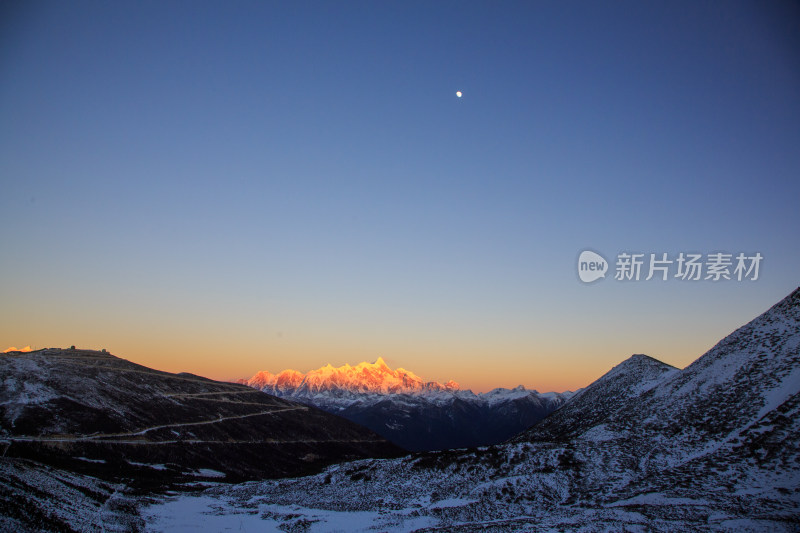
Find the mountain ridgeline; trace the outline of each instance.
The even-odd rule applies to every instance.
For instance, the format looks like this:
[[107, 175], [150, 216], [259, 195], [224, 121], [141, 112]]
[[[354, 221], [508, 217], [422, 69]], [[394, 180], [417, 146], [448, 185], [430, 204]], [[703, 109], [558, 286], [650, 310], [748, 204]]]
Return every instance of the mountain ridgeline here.
[[329, 365], [304, 374], [295, 370], [285, 370], [277, 374], [261, 371], [251, 378], [239, 382], [276, 396], [316, 407], [363, 425], [406, 450], [423, 451], [471, 447], [495, 444], [505, 441], [544, 418], [564, 403], [573, 393], [539, 393], [521, 386], [514, 389], [495, 389], [487, 393], [476, 394], [468, 390], [461, 390], [457, 382], [451, 381], [444, 384], [428, 381], [403, 368], [391, 369], [381, 357], [376, 362], [336, 367]]

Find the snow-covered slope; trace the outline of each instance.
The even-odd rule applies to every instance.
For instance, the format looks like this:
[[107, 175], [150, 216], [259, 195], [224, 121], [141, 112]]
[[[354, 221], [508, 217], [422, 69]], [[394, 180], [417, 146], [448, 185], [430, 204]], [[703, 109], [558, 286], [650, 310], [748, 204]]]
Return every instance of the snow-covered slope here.
[[261, 527], [331, 530], [348, 523], [348, 531], [552, 531], [798, 531], [800, 520], [800, 288], [758, 318], [731, 334], [686, 369], [678, 370], [641, 355], [630, 357], [535, 427], [505, 445], [471, 450], [432, 452], [394, 460], [370, 460], [334, 466], [318, 475], [295, 479], [244, 484], [207, 490], [202, 500], [183, 497], [150, 507], [145, 513], [150, 523], [163, 528], [178, 511], [184, 523], [203, 519], [199, 511], [213, 508], [219, 517], [258, 516]]
[[274, 374], [264, 371], [239, 382], [277, 396], [317, 407], [367, 427], [405, 449], [415, 451], [470, 447], [503, 442], [542, 419], [571, 397], [572, 392], [542, 394], [520, 386], [513, 389], [498, 388], [486, 393], [476, 394], [469, 390], [462, 390], [454, 380], [443, 384], [433, 381], [425, 381], [414, 373], [402, 368], [392, 370], [381, 357], [374, 363], [363, 362], [355, 366], [346, 365], [339, 367], [328, 365], [305, 374], [291, 369]]
[[37, 462], [4, 457], [0, 462], [0, 531], [11, 533], [38, 533], [44, 531], [66, 532], [71, 531], [127, 532], [140, 531], [145, 527], [144, 522], [136, 512], [137, 503], [134, 497], [126, 495], [127, 489], [126, 485], [105, 482], [96, 478], [44, 465]]
[[569, 440], [608, 421], [609, 417], [655, 386], [670, 376], [679, 373], [678, 369], [643, 354], [636, 354], [616, 366], [592, 384], [574, 395], [569, 402], [555, 413], [515, 439], [519, 441], [535, 439], [540, 440]]
[[515, 439], [517, 443], [582, 438], [590, 440], [601, 432], [605, 441], [610, 438], [623, 439], [629, 447], [636, 443], [649, 447], [646, 461], [651, 469], [661, 469], [693, 457], [704, 455], [727, 443], [740, 442], [742, 435], [762, 427], [768, 414], [788, 408], [800, 387], [800, 291], [795, 291], [768, 311], [728, 336], [681, 372], [646, 356], [636, 355], [616, 367], [577, 395], [563, 408]]

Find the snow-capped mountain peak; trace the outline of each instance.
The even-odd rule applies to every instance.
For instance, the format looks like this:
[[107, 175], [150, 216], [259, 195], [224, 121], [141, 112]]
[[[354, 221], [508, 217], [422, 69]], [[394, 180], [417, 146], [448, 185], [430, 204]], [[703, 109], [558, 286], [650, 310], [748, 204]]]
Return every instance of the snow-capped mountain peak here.
[[374, 363], [362, 362], [354, 366], [347, 364], [336, 368], [329, 363], [325, 366], [308, 372], [304, 374], [296, 370], [288, 369], [276, 374], [265, 371], [259, 372], [248, 380], [242, 382], [248, 385], [272, 393], [284, 393], [290, 390], [297, 393], [337, 392], [342, 393], [416, 394], [428, 392], [459, 390], [458, 383], [452, 380], [444, 384], [433, 381], [427, 382], [412, 372], [401, 368], [391, 369], [382, 357], [378, 357]]

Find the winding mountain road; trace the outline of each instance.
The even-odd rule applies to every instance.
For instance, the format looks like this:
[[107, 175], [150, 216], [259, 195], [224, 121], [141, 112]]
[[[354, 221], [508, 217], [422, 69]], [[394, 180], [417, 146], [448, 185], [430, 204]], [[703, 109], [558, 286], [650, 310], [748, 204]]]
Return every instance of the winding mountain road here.
[[[220, 416], [214, 419], [200, 421], [152, 426], [135, 432], [83, 435], [62, 435], [50, 437], [42, 436], [13, 436], [5, 437], [4, 440], [27, 442], [84, 442], [88, 441], [97, 442], [162, 444], [172, 442], [193, 442], [185, 440], [165, 441], [132, 441], [116, 440], [118, 438], [142, 436], [149, 432], [162, 429], [213, 424], [229, 420], [265, 415], [270, 415], [280, 412], [299, 410], [309, 410], [304, 406], [297, 406], [245, 414], [230, 416]], [[218, 442], [216, 441], [195, 441], [199, 442]]]

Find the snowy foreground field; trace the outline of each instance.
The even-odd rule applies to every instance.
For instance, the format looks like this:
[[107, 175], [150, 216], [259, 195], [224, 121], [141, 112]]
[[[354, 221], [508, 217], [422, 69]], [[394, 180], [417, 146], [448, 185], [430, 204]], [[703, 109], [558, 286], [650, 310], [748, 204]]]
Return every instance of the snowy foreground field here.
[[348, 531], [367, 531], [386, 530], [389, 521], [395, 531], [412, 531], [434, 525], [435, 521], [429, 518], [421, 517], [412, 518], [403, 522], [403, 527], [398, 529], [396, 520], [387, 520], [385, 513], [364, 511], [360, 512], [345, 512], [311, 509], [298, 506], [290, 506], [262, 504], [244, 508], [233, 503], [209, 496], [182, 496], [170, 501], [148, 508], [143, 517], [148, 521], [148, 529], [167, 532], [214, 531], [255, 531], [285, 533], [287, 524], [298, 530], [313, 532]]
[[[595, 490], [582, 491], [581, 478], [585, 476], [588, 487], [592, 485], [583, 457], [576, 455], [566, 459], [562, 452], [551, 450], [542, 461], [529, 461], [522, 458], [533, 449], [525, 443], [470, 453], [445, 452], [416, 459], [365, 461], [333, 467], [316, 476], [281, 481], [211, 486], [198, 495], [174, 494], [141, 510], [147, 530], [168, 532], [189, 531], [306, 531], [310, 532], [355, 531], [683, 531], [797, 531], [800, 508], [796, 475], [788, 478], [763, 471], [759, 480], [749, 476], [747, 484], [733, 487], [722, 480], [685, 481], [685, 486], [652, 488], [650, 492], [631, 491], [628, 498], [598, 498]], [[630, 489], [632, 475], [614, 479], [615, 490], [608, 490], [609, 495]], [[567, 460], [584, 465], [578, 468], [564, 464]], [[734, 470], [722, 473], [725, 478], [736, 477]], [[547, 467], [562, 463], [561, 469]], [[595, 473], [604, 467], [596, 464]]]
[[[430, 495], [398, 501], [384, 501], [370, 510], [345, 510], [346, 505], [324, 502], [312, 496], [293, 493], [275, 499], [284, 502], [297, 496], [298, 503], [268, 503], [275, 495], [258, 496], [280, 487], [268, 487], [262, 484], [247, 484], [231, 490], [221, 486], [209, 489], [202, 495], [176, 495], [142, 510], [147, 530], [168, 532], [217, 531], [305, 532], [446, 531], [698, 531], [712, 530], [733, 531], [797, 531], [790, 515], [785, 516], [786, 523], [769, 519], [736, 517], [723, 511], [711, 512], [714, 497], [703, 499], [676, 498], [660, 493], [652, 493], [613, 503], [597, 509], [587, 509], [576, 506], [546, 506], [538, 512], [529, 506], [513, 509], [518, 513], [481, 520], [481, 515], [498, 515], [487, 509], [486, 490], [480, 499], [450, 498], [432, 501]], [[501, 486], [512, 486], [520, 480], [507, 479], [499, 480]], [[513, 507], [499, 501], [499, 508], [511, 512]]]

